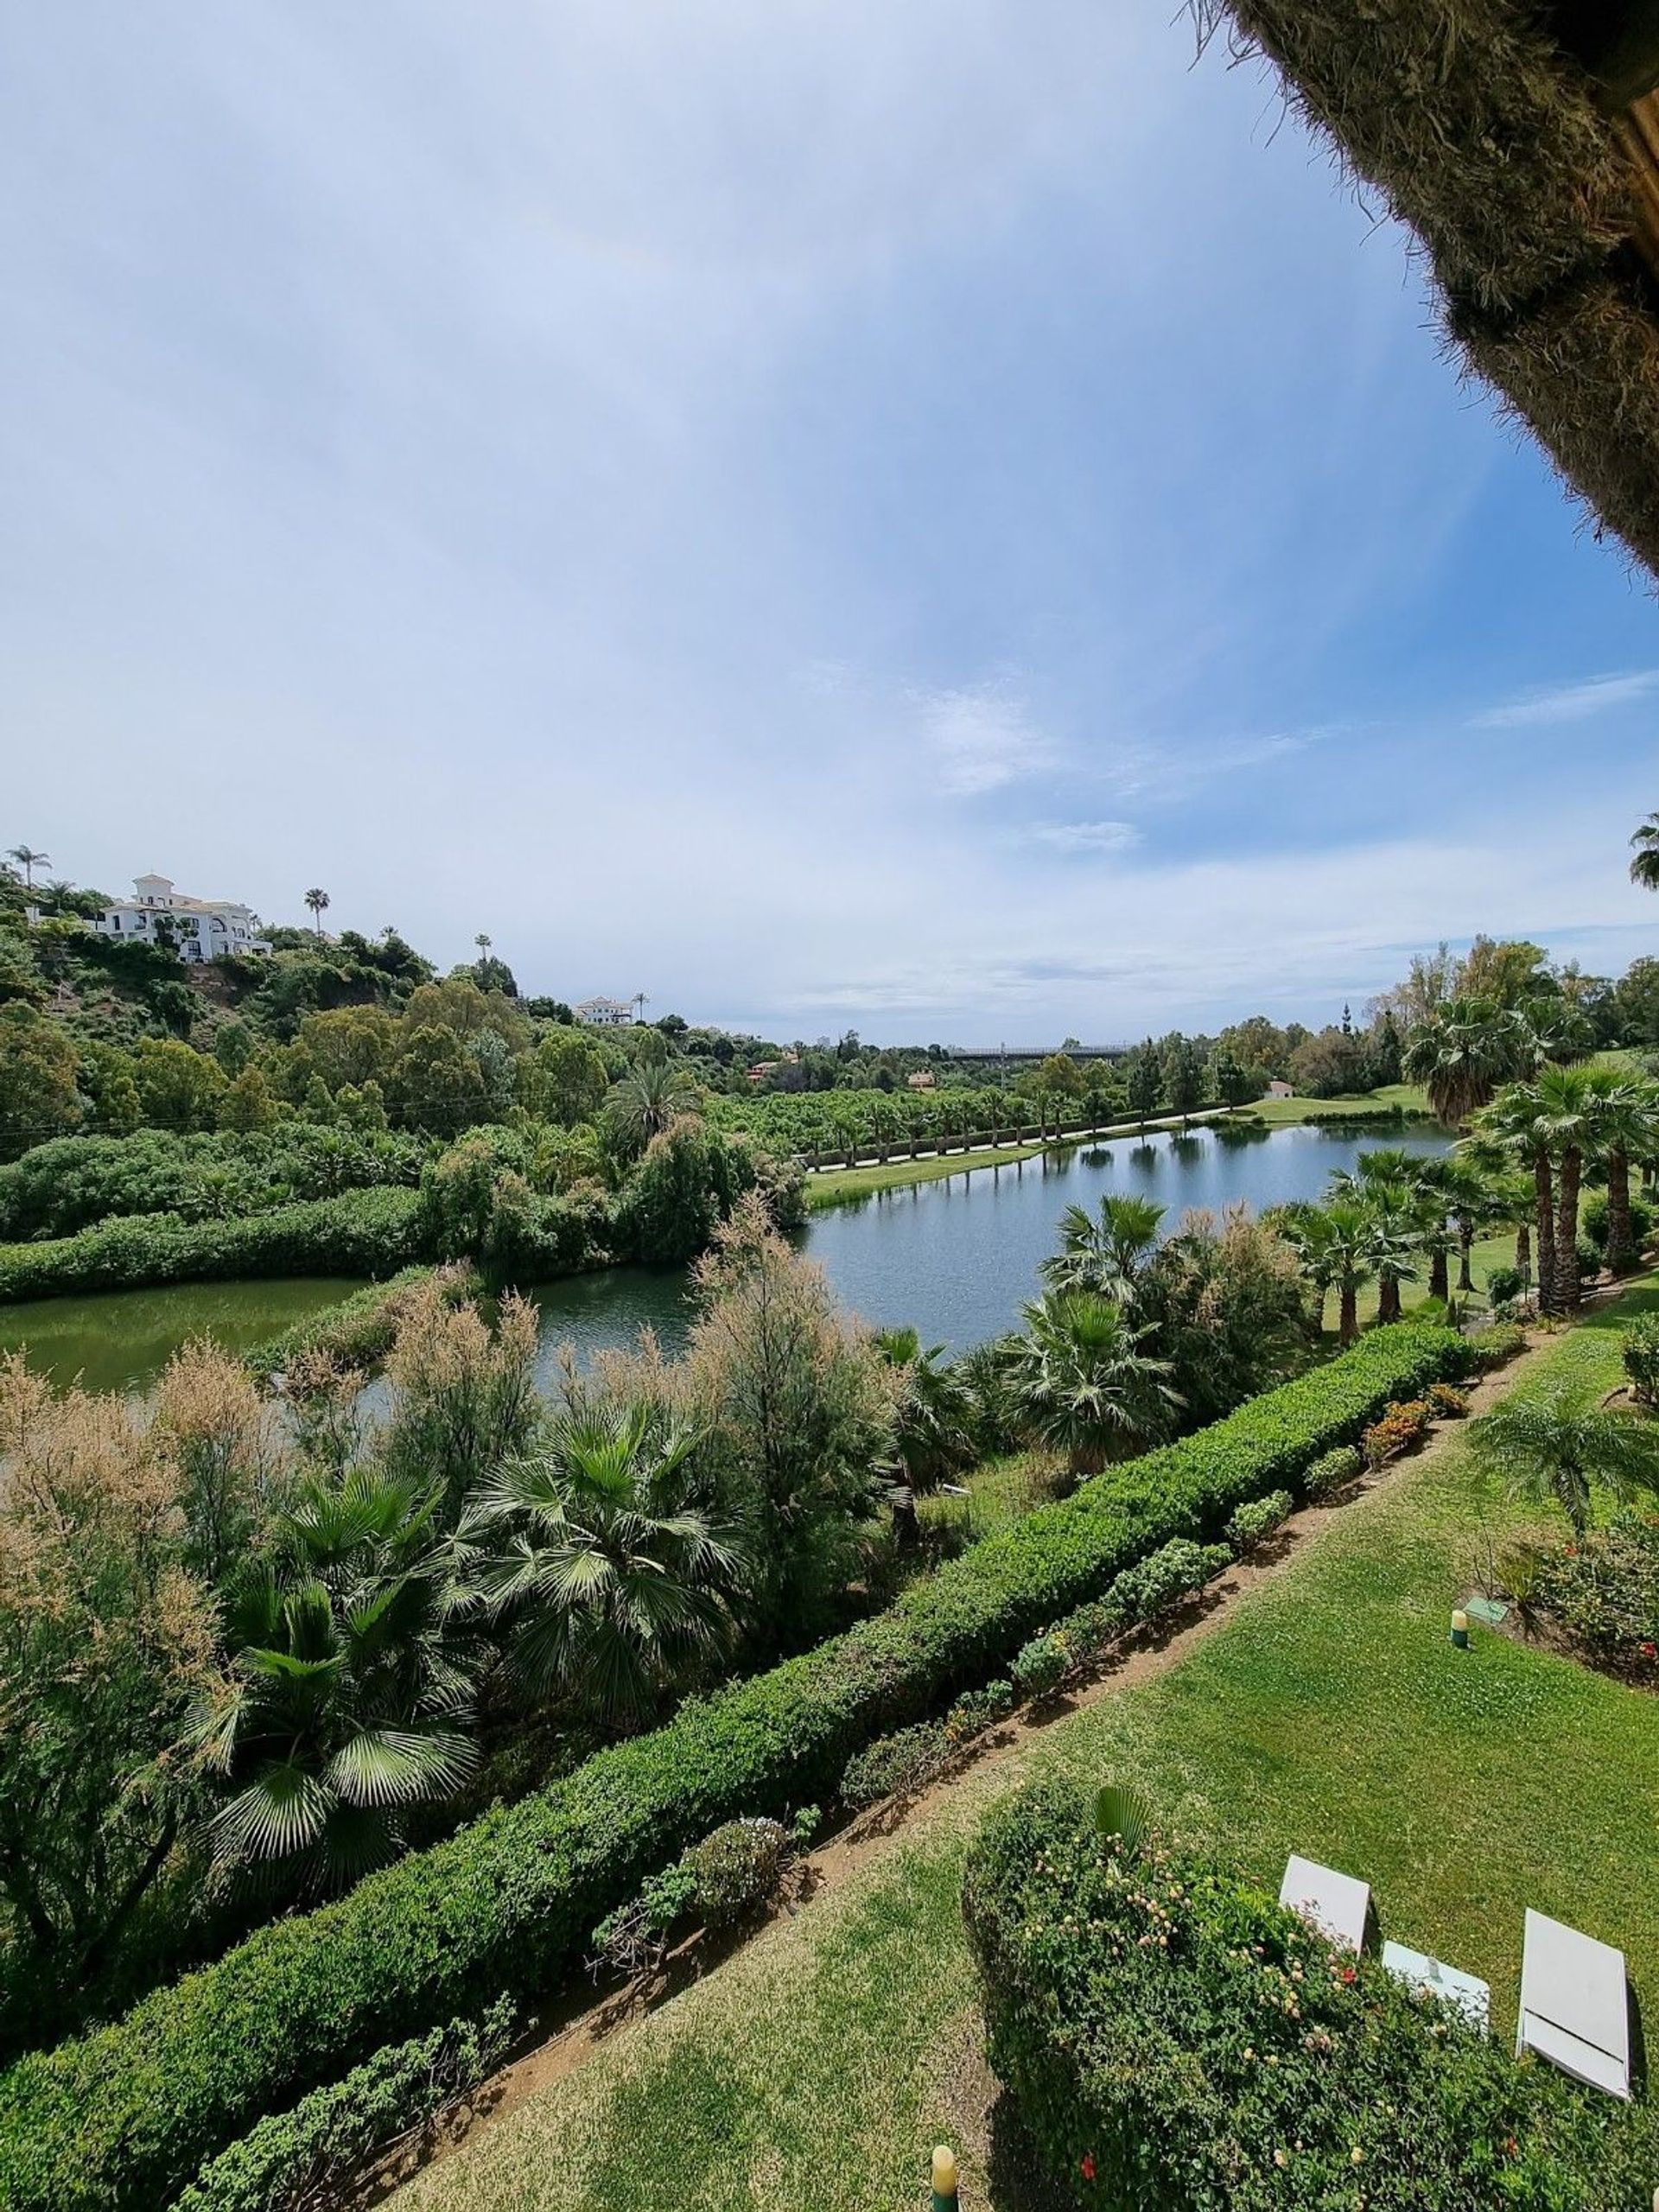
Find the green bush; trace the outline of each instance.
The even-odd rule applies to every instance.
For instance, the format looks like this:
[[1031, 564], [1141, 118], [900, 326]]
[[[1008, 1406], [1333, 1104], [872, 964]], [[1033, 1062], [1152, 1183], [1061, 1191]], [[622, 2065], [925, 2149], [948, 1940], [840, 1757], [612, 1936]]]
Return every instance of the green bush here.
[[1520, 1295], [1524, 1287], [1524, 1279], [1520, 1270], [1513, 1266], [1504, 1266], [1491, 1269], [1487, 1280], [1486, 1293], [1489, 1302], [1493, 1308], [1510, 1303]]
[[1465, 1349], [1470, 1364], [1478, 1372], [1489, 1372], [1503, 1366], [1525, 1349], [1528, 1340], [1526, 1331], [1516, 1322], [1499, 1322], [1465, 1341]]
[[1457, 2212], [1506, 2206], [1554, 2212], [1646, 2212], [1659, 2152], [1654, 2113], [1582, 2091], [1549, 2067], [1517, 2063], [1499, 2042], [1481, 2037], [1433, 1999], [1416, 1997], [1371, 1959], [1355, 1964], [1298, 1918], [1215, 1866], [1146, 1838], [1135, 1851], [1101, 1834], [1073, 1793], [1052, 1783], [1025, 1791], [994, 1813], [969, 1853], [963, 1906], [982, 1984], [990, 2064], [1011, 2094], [1039, 2156], [1080, 2206], [1141, 2212]]
[[311, 2093], [293, 2111], [264, 2119], [242, 2139], [210, 2160], [175, 2201], [170, 2212], [289, 2212], [297, 2201], [352, 2171], [410, 2127], [474, 2088], [493, 2072], [511, 2040], [514, 2008], [503, 2001], [480, 2019], [458, 2018], [423, 2036], [383, 2050], [331, 2087]]
[[779, 1821], [767, 1818], [746, 1818], [722, 1823], [686, 1856], [695, 1881], [695, 1907], [704, 1925], [711, 1930], [725, 1929], [741, 1921], [773, 1895], [791, 1853], [791, 1834]]
[[912, 1794], [930, 1785], [944, 1770], [956, 1747], [944, 1722], [925, 1721], [883, 1736], [853, 1756], [842, 1775], [838, 1796], [849, 1810], [859, 1811], [889, 1796]]
[[[350, 1366], [366, 1366], [378, 1361], [389, 1351], [395, 1336], [405, 1293], [436, 1271], [427, 1265], [406, 1268], [384, 1282], [371, 1284], [297, 1323], [244, 1354], [245, 1363], [263, 1378], [280, 1373], [304, 1354], [327, 1354]], [[468, 1268], [448, 1269], [453, 1287], [453, 1304], [479, 1294], [482, 1286]]]
[[1230, 1519], [1226, 1531], [1228, 1541], [1236, 1552], [1242, 1554], [1261, 1544], [1283, 1524], [1293, 1510], [1294, 1501], [1288, 1491], [1281, 1490], [1269, 1493], [1262, 1499], [1240, 1506]]
[[594, 1922], [709, 1829], [735, 1815], [784, 1812], [835, 1788], [851, 1755], [878, 1735], [922, 1719], [990, 1677], [1033, 1635], [1174, 1539], [1212, 1539], [1238, 1505], [1278, 1486], [1297, 1487], [1310, 1461], [1357, 1435], [1385, 1403], [1452, 1370], [1461, 1343], [1445, 1331], [1407, 1325], [1372, 1332], [1354, 1349], [1181, 1441], [1115, 1468], [907, 1588], [887, 1611], [769, 1672], [685, 1705], [665, 1727], [607, 1749], [536, 1796], [493, 1810], [451, 1838], [369, 1877], [344, 1898], [263, 1928], [213, 1966], [147, 1998], [122, 2020], [50, 2052], [29, 2055], [0, 2079], [0, 2198], [12, 2212], [79, 2212], [164, 2202], [216, 2146], [361, 2060], [391, 2037], [512, 1994], [546, 1992], [580, 1959]]
[[1357, 1478], [1364, 1467], [1363, 1454], [1354, 1446], [1344, 1446], [1323, 1454], [1308, 1466], [1303, 1480], [1307, 1497], [1315, 1500], [1329, 1497]]
[[1659, 1404], [1659, 1316], [1647, 1315], [1639, 1318], [1624, 1335], [1621, 1353], [1623, 1368], [1633, 1395], [1641, 1402], [1650, 1407]]
[[169, 1215], [120, 1219], [56, 1241], [0, 1247], [0, 1302], [181, 1281], [290, 1274], [391, 1274], [421, 1257], [418, 1192], [400, 1187], [379, 1187], [278, 1208], [242, 1217], [188, 1223]]

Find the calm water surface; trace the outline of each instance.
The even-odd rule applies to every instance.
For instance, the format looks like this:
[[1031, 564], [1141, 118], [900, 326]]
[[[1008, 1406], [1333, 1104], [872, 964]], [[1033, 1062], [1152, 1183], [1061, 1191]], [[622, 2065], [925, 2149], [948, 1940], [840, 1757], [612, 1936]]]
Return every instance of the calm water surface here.
[[[1038, 1267], [1055, 1248], [1060, 1212], [1074, 1202], [1092, 1210], [1106, 1192], [1143, 1195], [1166, 1207], [1166, 1226], [1173, 1230], [1187, 1211], [1245, 1202], [1255, 1211], [1289, 1200], [1317, 1198], [1334, 1170], [1352, 1166], [1360, 1152], [1394, 1144], [1419, 1155], [1444, 1152], [1448, 1141], [1427, 1128], [1381, 1135], [1296, 1128], [1249, 1136], [1207, 1131], [1164, 1135], [1052, 1154], [882, 1192], [814, 1216], [801, 1239], [845, 1305], [873, 1324], [915, 1325], [925, 1341], [963, 1350], [1004, 1332], [1017, 1324], [1020, 1307], [1039, 1291]], [[683, 1340], [688, 1319], [682, 1277], [627, 1268], [544, 1286], [536, 1295], [543, 1317], [543, 1363], [550, 1368], [564, 1339], [585, 1359], [598, 1349], [626, 1342], [647, 1322], [672, 1350]]]
[[346, 1278], [302, 1279], [185, 1285], [0, 1306], [0, 1352], [26, 1347], [30, 1363], [65, 1386], [81, 1375], [87, 1388], [104, 1390], [143, 1388], [153, 1380], [176, 1349], [189, 1338], [208, 1334], [233, 1351], [247, 1351], [325, 1306], [334, 1304], [360, 1286]]
[[[1333, 1169], [1351, 1166], [1361, 1151], [1389, 1142], [1421, 1155], [1445, 1150], [1446, 1140], [1428, 1129], [1385, 1136], [1295, 1128], [1249, 1137], [1201, 1131], [1077, 1149], [886, 1192], [813, 1217], [801, 1239], [845, 1305], [872, 1323], [914, 1325], [925, 1341], [963, 1350], [1015, 1326], [1020, 1306], [1039, 1291], [1038, 1266], [1055, 1248], [1058, 1215], [1073, 1202], [1092, 1209], [1105, 1192], [1132, 1192], [1162, 1203], [1172, 1230], [1186, 1211], [1245, 1202], [1254, 1209], [1320, 1194]], [[79, 1370], [95, 1388], [143, 1387], [188, 1337], [210, 1332], [232, 1350], [248, 1349], [356, 1287], [339, 1278], [188, 1286], [0, 1307], [0, 1351], [27, 1343], [32, 1361], [67, 1382]], [[671, 1351], [683, 1343], [690, 1317], [682, 1274], [622, 1268], [543, 1285], [533, 1294], [542, 1316], [541, 1372], [550, 1377], [567, 1343], [583, 1363], [600, 1349], [629, 1344], [649, 1325]]]

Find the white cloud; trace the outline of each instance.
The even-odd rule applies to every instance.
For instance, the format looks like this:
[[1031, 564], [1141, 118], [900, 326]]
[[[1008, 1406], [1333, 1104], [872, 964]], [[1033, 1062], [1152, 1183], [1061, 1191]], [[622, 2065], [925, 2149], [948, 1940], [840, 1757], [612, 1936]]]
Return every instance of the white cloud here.
[[937, 757], [941, 786], [956, 796], [977, 796], [1051, 769], [1059, 759], [1057, 748], [1033, 723], [1023, 704], [999, 684], [918, 695], [925, 736]]
[[1119, 819], [1032, 824], [1021, 833], [1023, 839], [1066, 855], [1109, 855], [1126, 851], [1140, 842], [1140, 833], [1134, 824]]
[[1474, 728], [1510, 728], [1538, 727], [1584, 720], [1634, 702], [1650, 695], [1659, 685], [1659, 669], [1600, 676], [1532, 692], [1471, 716], [1468, 726]]

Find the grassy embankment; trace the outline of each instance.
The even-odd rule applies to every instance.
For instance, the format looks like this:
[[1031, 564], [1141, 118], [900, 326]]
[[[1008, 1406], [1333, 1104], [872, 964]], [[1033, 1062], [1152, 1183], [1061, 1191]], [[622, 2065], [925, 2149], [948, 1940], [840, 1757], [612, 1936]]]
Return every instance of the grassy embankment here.
[[[1084, 1789], [1109, 1777], [1138, 1783], [1185, 1837], [1223, 1853], [1271, 1888], [1293, 1847], [1370, 1878], [1384, 1931], [1481, 1974], [1493, 1984], [1495, 2035], [1511, 2033], [1523, 1909], [1535, 1904], [1623, 1947], [1650, 2014], [1659, 1998], [1659, 1896], [1650, 1878], [1659, 1747], [1653, 1699], [1532, 1647], [1480, 1630], [1466, 1656], [1448, 1648], [1446, 1619], [1487, 1549], [1518, 1517], [1451, 1427], [1370, 1498], [1333, 1512], [1310, 1546], [1169, 1669], [1075, 1712], [1014, 1755], [969, 1772], [846, 1880], [426, 2173], [397, 2198], [398, 2212], [650, 2212], [668, 2202], [739, 2212], [850, 2212], [924, 2202], [926, 2149], [938, 2139], [962, 2144], [971, 2202], [1013, 2212], [1017, 2201], [984, 2171], [988, 2082], [957, 1901], [963, 1851], [988, 1798], [1038, 1770], [1058, 1770]], [[1659, 1299], [1649, 1285], [1538, 1353], [1516, 1387], [1533, 1392], [1565, 1380], [1599, 1394], [1618, 1376], [1618, 1326]]]

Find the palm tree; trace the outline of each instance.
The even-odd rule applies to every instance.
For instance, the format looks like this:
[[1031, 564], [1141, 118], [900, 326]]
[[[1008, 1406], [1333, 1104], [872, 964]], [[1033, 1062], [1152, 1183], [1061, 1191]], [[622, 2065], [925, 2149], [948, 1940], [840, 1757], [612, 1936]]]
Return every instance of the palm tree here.
[[1412, 1034], [1402, 1059], [1403, 1073], [1425, 1087], [1431, 1107], [1445, 1128], [1456, 1128], [1491, 1100], [1500, 1083], [1522, 1071], [1522, 1033], [1514, 1016], [1490, 1000], [1457, 997], [1437, 1009]]
[[1428, 1243], [1438, 1264], [1430, 1288], [1446, 1296], [1446, 1256], [1450, 1241], [1445, 1228], [1445, 1209], [1421, 1173], [1420, 1161], [1396, 1147], [1360, 1154], [1355, 1171], [1338, 1171], [1329, 1180], [1331, 1194], [1363, 1206], [1370, 1224], [1369, 1262], [1378, 1281], [1378, 1321], [1386, 1324], [1399, 1320], [1402, 1313], [1401, 1284], [1416, 1277], [1411, 1257], [1420, 1245]]
[[320, 942], [321, 938], [321, 915], [332, 904], [328, 893], [321, 887], [315, 887], [307, 890], [303, 896], [303, 903], [313, 913], [315, 931]]
[[1357, 1294], [1374, 1272], [1373, 1224], [1369, 1209], [1359, 1198], [1337, 1195], [1318, 1206], [1302, 1207], [1287, 1218], [1285, 1234], [1301, 1258], [1303, 1269], [1322, 1301], [1325, 1292], [1335, 1287], [1339, 1295], [1339, 1342], [1344, 1346], [1354, 1343], [1358, 1334]]
[[1469, 1440], [1479, 1459], [1505, 1478], [1511, 1494], [1531, 1503], [1558, 1503], [1580, 1541], [1588, 1529], [1598, 1487], [1621, 1503], [1635, 1490], [1659, 1488], [1659, 1426], [1646, 1416], [1609, 1411], [1586, 1405], [1568, 1389], [1560, 1389], [1545, 1395], [1512, 1396], [1470, 1426]]
[[380, 1469], [354, 1469], [341, 1480], [313, 1478], [275, 1522], [272, 1552], [232, 1587], [226, 1619], [230, 1662], [223, 1695], [198, 1714], [191, 1736], [200, 1763], [227, 1783], [232, 1794], [208, 1823], [209, 1846], [219, 1864], [296, 1877], [308, 1890], [341, 1887], [402, 1851], [410, 1811], [451, 1795], [473, 1772], [476, 1755], [467, 1733], [484, 1647], [462, 1628], [452, 1550], [434, 1534], [435, 1498]]
[[1632, 1161], [1644, 1166], [1659, 1154], [1659, 1085], [1611, 1070], [1591, 1070], [1587, 1081], [1594, 1100], [1593, 1116], [1599, 1152], [1605, 1174], [1608, 1195], [1606, 1266], [1614, 1277], [1630, 1272], [1638, 1261], [1630, 1208], [1630, 1173]]
[[1154, 1247], [1166, 1209], [1154, 1201], [1131, 1195], [1105, 1195], [1100, 1203], [1098, 1221], [1077, 1204], [1066, 1207], [1060, 1218], [1060, 1251], [1042, 1263], [1041, 1273], [1052, 1290], [1061, 1293], [1083, 1290], [1116, 1300], [1131, 1300], [1142, 1264]]
[[608, 1125], [627, 1149], [639, 1153], [679, 1116], [696, 1110], [698, 1098], [697, 1084], [688, 1071], [671, 1059], [639, 1062], [613, 1085], [605, 1100], [603, 1111]]
[[728, 1595], [740, 1580], [742, 1560], [729, 1535], [690, 1502], [690, 1461], [698, 1440], [695, 1432], [665, 1421], [646, 1404], [577, 1406], [557, 1420], [538, 1452], [506, 1463], [484, 1487], [471, 1524], [493, 1548], [479, 1569], [479, 1588], [488, 1611], [510, 1627], [510, 1662], [532, 1695], [572, 1695], [613, 1725], [631, 1725], [647, 1716], [678, 1670], [722, 1649], [729, 1630]]
[[1141, 1350], [1149, 1331], [1131, 1325], [1120, 1305], [1091, 1291], [1054, 1292], [1022, 1309], [1027, 1332], [1010, 1346], [1010, 1377], [1036, 1433], [1048, 1444], [1066, 1452], [1070, 1471], [1081, 1478], [1098, 1472], [1109, 1460], [1128, 1456], [1168, 1435], [1181, 1400], [1168, 1381], [1171, 1363]]
[[1630, 879], [1640, 887], [1659, 891], [1659, 813], [1654, 813], [1645, 819], [1629, 841], [1637, 852], [1630, 865]]
[[479, 932], [474, 940], [479, 952], [478, 970], [480, 977], [485, 974], [493, 944], [493, 938], [486, 932]]
[[923, 1349], [917, 1331], [906, 1327], [877, 1332], [874, 1343], [880, 1356], [905, 1376], [894, 1430], [894, 1451], [905, 1482], [913, 1491], [928, 1490], [973, 1459], [973, 1395], [968, 1382], [955, 1363], [946, 1361], [943, 1344]]
[[1596, 1147], [1598, 1096], [1589, 1070], [1545, 1066], [1528, 1083], [1508, 1085], [1481, 1113], [1475, 1126], [1478, 1139], [1501, 1146], [1530, 1168], [1533, 1176], [1540, 1308], [1548, 1314], [1576, 1312], [1580, 1301], [1577, 1237], [1580, 1186], [1586, 1153]]
[[32, 888], [34, 867], [49, 864], [50, 855], [44, 851], [33, 849], [24, 842], [10, 849], [6, 858], [16, 862], [23, 869], [26, 888]]

